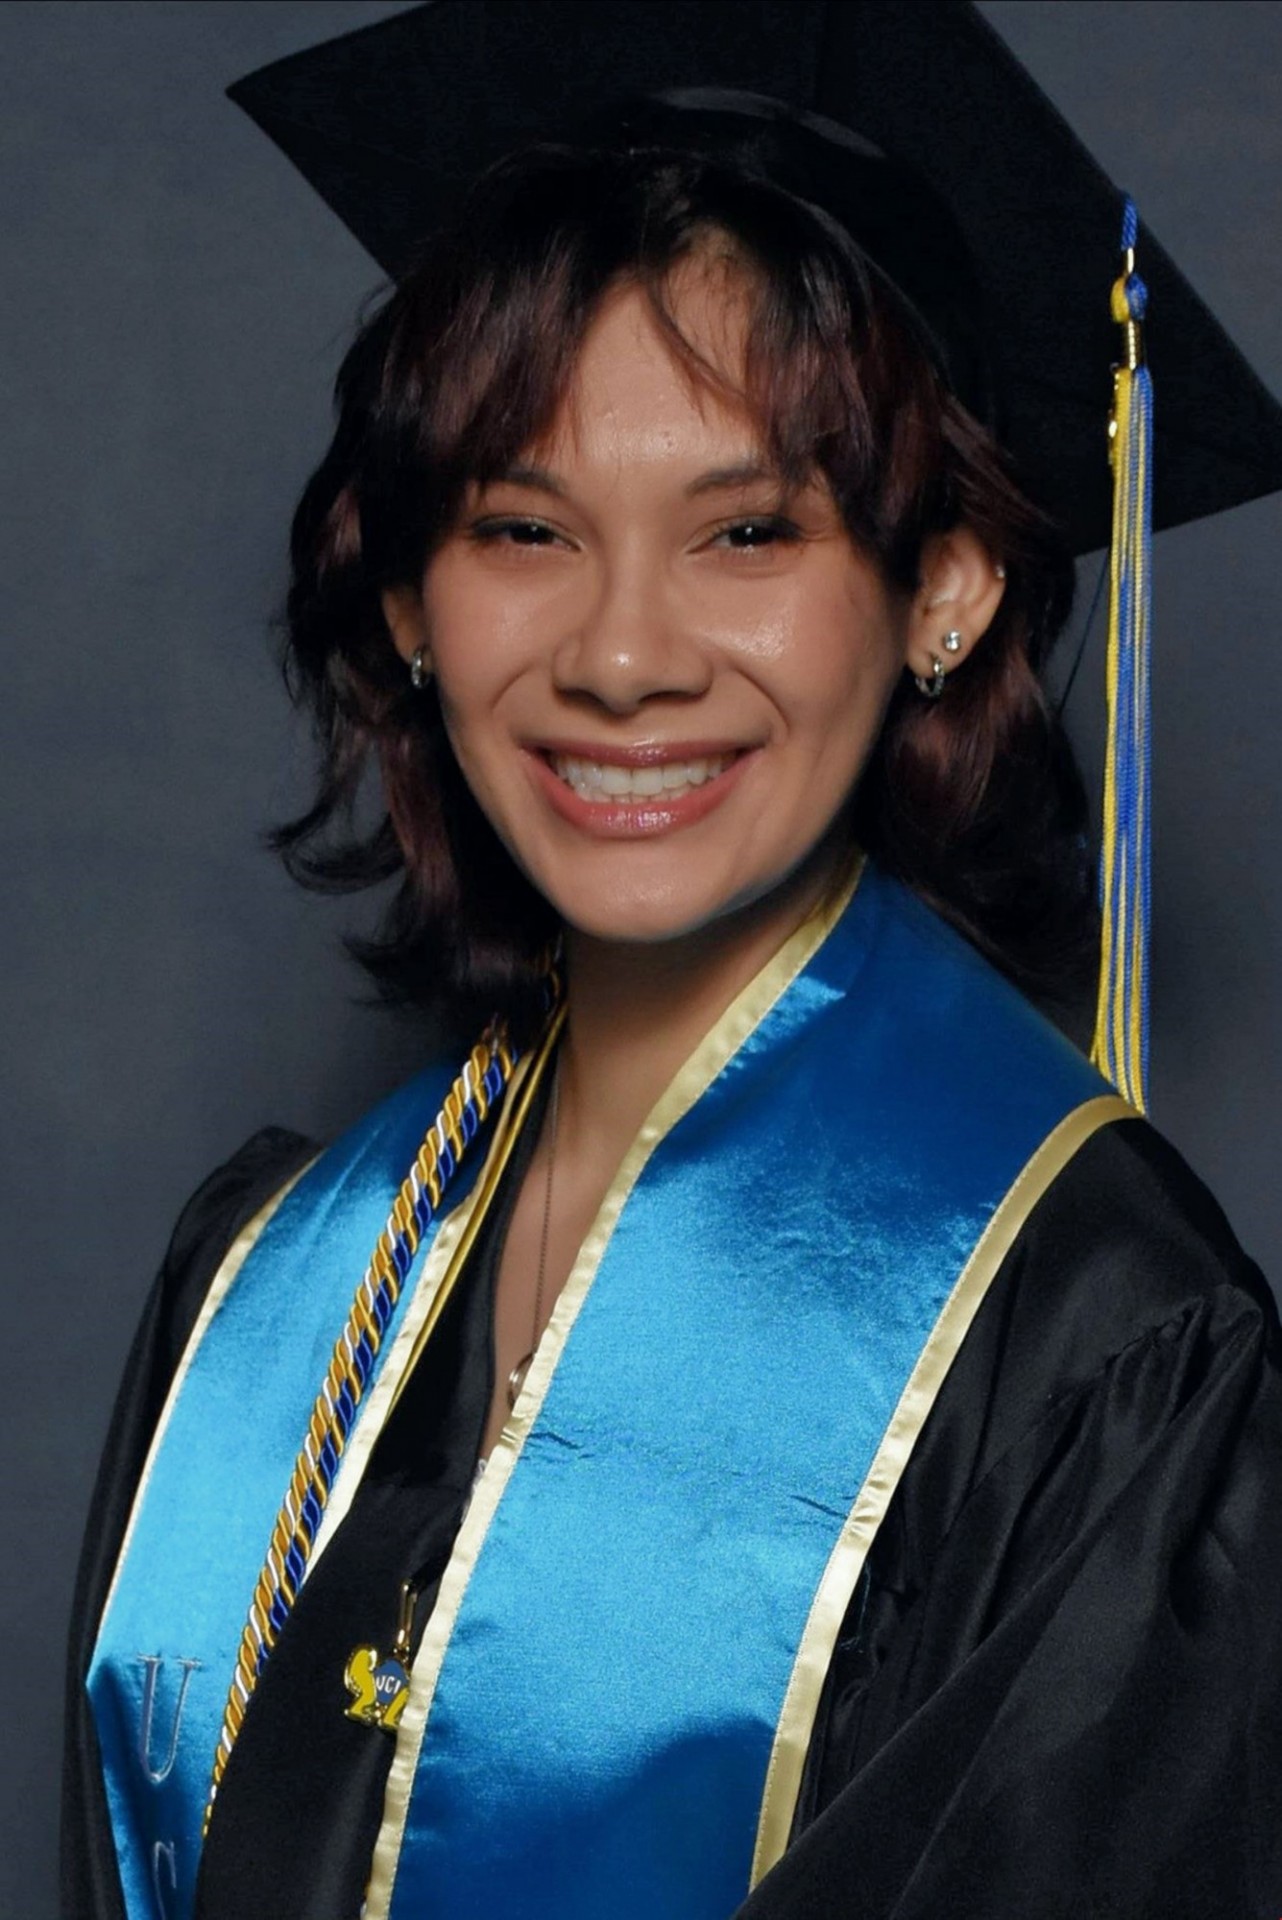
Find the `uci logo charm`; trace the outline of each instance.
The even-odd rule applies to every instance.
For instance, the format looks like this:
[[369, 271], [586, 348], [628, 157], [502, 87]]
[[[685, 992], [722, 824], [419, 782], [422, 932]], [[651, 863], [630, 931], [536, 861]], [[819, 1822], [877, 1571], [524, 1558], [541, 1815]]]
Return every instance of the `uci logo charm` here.
[[410, 1638], [417, 1595], [408, 1582], [402, 1585], [397, 1633], [390, 1654], [383, 1659], [374, 1645], [357, 1646], [349, 1656], [344, 1672], [344, 1682], [353, 1699], [345, 1710], [346, 1716], [362, 1723], [395, 1732], [409, 1695]]

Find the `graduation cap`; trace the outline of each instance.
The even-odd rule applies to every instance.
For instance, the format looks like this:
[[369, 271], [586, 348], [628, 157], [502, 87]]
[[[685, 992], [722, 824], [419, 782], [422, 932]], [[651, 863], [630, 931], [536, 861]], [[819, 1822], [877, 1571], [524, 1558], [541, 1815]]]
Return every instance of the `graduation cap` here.
[[[228, 89], [392, 277], [405, 271], [427, 234], [457, 213], [473, 177], [507, 152], [587, 126], [593, 141], [719, 149], [746, 138], [770, 176], [840, 221], [918, 311], [961, 398], [996, 428], [1030, 494], [1059, 521], [1077, 554], [1111, 544], [1110, 715], [1102, 879], [1105, 937], [1095, 1057], [1119, 1086], [1142, 1107], [1147, 1039], [1148, 768], [1147, 535], [1282, 489], [1282, 410], [1157, 241], [1144, 234], [1139, 278], [1133, 209], [970, 0], [675, 0], [432, 0], [263, 68]], [[974, 351], [977, 326], [996, 374], [998, 397], [984, 396]], [[869, 169], [882, 156], [883, 194], [868, 191]], [[771, 101], [795, 116], [781, 127]]]

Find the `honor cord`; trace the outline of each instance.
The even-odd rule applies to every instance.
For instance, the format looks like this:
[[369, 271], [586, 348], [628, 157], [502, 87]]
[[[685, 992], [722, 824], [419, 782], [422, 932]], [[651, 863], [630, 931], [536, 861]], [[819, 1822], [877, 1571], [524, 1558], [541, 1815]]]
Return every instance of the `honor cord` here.
[[344, 1448], [389, 1323], [418, 1248], [463, 1157], [510, 1080], [516, 1061], [503, 1029], [495, 1025], [482, 1037], [453, 1083], [400, 1188], [335, 1346], [277, 1517], [243, 1631], [216, 1750], [203, 1826], [207, 1833], [214, 1802], [256, 1683], [298, 1596]]

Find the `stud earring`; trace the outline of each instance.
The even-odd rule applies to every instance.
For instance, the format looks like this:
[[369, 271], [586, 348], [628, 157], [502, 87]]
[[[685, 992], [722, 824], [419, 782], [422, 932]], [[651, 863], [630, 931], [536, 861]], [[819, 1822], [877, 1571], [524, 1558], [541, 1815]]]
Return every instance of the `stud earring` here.
[[425, 690], [432, 680], [432, 671], [426, 646], [419, 646], [413, 653], [409, 669], [411, 685], [418, 692]]
[[1004, 564], [1000, 563], [996, 563], [994, 567], [994, 573], [997, 580], [1005, 582], [1007, 576], [1007, 570]]
[[947, 674], [943, 661], [933, 653], [930, 657], [932, 670], [930, 678], [915, 673], [913, 677], [917, 687], [926, 698], [936, 702], [942, 695], [945, 689]]
[[956, 654], [962, 649], [963, 637], [959, 630], [950, 630], [943, 637], [942, 644], [945, 651], [950, 654]]

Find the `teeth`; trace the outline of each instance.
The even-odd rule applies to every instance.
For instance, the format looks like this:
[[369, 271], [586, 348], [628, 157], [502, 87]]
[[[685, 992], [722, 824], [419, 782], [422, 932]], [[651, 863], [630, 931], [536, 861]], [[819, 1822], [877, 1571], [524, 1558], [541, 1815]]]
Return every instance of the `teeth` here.
[[596, 803], [653, 797], [660, 794], [669, 799], [676, 798], [724, 772], [734, 760], [733, 753], [710, 757], [634, 768], [611, 763], [600, 763], [559, 755], [549, 756], [553, 771], [583, 798]]

